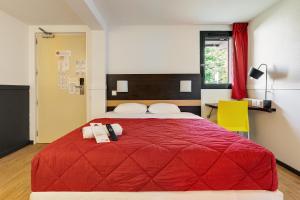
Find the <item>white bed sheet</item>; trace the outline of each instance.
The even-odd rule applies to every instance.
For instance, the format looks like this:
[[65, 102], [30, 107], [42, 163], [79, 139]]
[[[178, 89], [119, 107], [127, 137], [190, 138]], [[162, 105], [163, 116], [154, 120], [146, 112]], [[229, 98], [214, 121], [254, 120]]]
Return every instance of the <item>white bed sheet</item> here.
[[[283, 194], [279, 191], [272, 192], [270, 191], [257, 190], [253, 191], [199, 191], [177, 192], [32, 192], [30, 196], [30, 200], [96, 200], [283, 200]], [[123, 114], [111, 112], [107, 112], [103, 118], [149, 118], [172, 119], [203, 119], [198, 116], [191, 113], [185, 112], [178, 113], [174, 114], [153, 114], [149, 113], [143, 114]]]
[[202, 119], [202, 118], [194, 114], [187, 112], [176, 113], [170, 114], [154, 114], [150, 113], [138, 114], [127, 114], [123, 113], [107, 112], [104, 116], [104, 118], [152, 118], [169, 119]]

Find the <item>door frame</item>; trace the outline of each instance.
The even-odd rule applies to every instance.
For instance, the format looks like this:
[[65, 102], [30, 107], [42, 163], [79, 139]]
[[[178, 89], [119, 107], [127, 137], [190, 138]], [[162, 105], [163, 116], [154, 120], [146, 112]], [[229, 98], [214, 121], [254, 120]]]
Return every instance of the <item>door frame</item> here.
[[[28, 76], [29, 74], [30, 96], [30, 112], [29, 116], [30, 126], [30, 138], [34, 144], [37, 142], [38, 125], [37, 120], [38, 113], [37, 104], [37, 81], [36, 76], [37, 68], [36, 57], [37, 59], [36, 42], [36, 34], [43, 33], [38, 29], [40, 26], [30, 26], [29, 29], [29, 35], [28, 33], [29, 41], [29, 49], [28, 53], [29, 58], [28, 62], [29, 68]], [[90, 83], [89, 78], [90, 80], [90, 56], [91, 52], [89, 50], [90, 46], [91, 36], [90, 29], [86, 26], [42, 26], [46, 30], [57, 34], [62, 33], [85, 33], [86, 37], [86, 88], [89, 88]], [[89, 98], [90, 94], [88, 89], [86, 89], [86, 112], [87, 114], [86, 119], [89, 119]]]

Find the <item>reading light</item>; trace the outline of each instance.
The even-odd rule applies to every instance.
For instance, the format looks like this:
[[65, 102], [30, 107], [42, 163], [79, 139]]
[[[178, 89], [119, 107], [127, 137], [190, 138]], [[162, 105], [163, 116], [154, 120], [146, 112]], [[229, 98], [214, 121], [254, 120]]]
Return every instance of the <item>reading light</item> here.
[[128, 81], [126, 80], [118, 80], [117, 83], [117, 92], [128, 92]]
[[180, 83], [180, 92], [192, 92], [192, 81], [190, 80], [181, 80]]
[[[266, 64], [262, 64], [257, 68], [251, 67], [249, 73], [249, 75], [251, 78], [258, 79], [264, 74], [265, 74], [265, 98], [263, 103], [263, 107], [266, 109], [270, 109], [271, 107], [271, 101], [269, 100], [267, 100], [267, 91], [268, 93], [267, 89], [269, 88], [267, 88], [268, 84], [267, 86], [268, 78], [268, 65]], [[265, 73], [259, 69], [263, 66], [265, 66], [266, 70], [265, 70], [266, 72]]]
[[251, 78], [258, 79], [265, 73], [260, 70], [253, 67], [252, 67], [249, 72], [249, 75]]

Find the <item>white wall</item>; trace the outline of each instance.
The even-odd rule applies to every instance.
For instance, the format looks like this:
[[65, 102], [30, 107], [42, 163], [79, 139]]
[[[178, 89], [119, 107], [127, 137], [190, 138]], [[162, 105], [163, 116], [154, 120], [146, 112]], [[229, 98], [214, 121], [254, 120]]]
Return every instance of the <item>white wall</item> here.
[[[188, 73], [200, 73], [200, 31], [227, 31], [232, 29], [229, 25], [196, 25], [192, 26], [124, 26], [114, 29], [109, 32], [109, 37], [108, 50], [109, 54], [108, 73], [111, 74], [174, 74], [179, 73], [183, 74]], [[202, 90], [201, 93], [202, 110], [203, 116], [206, 116], [208, 111], [209, 110], [203, 105], [208, 102], [216, 102], [220, 99], [228, 99], [231, 93], [231, 90]]]
[[[299, 115], [300, 111], [300, 42], [300, 0], [285, 0], [280, 2], [253, 20], [250, 24], [249, 28], [250, 60], [250, 64], [258, 66], [261, 63], [267, 63], [270, 68], [270, 76], [269, 87], [272, 92], [267, 96], [276, 103], [277, 112], [272, 114], [254, 112], [252, 120], [254, 126], [255, 140], [275, 153], [278, 159], [299, 170], [300, 170], [300, 119]], [[249, 80], [249, 93], [251, 97], [256, 97], [263, 98], [264, 77], [258, 81]]]
[[113, 74], [144, 74], [181, 73], [200, 73], [200, 39], [199, 34], [200, 30], [230, 30], [230, 26], [224, 25], [208, 25], [198, 26], [122, 26], [114, 29], [109, 32], [109, 64], [108, 73]]
[[28, 57], [28, 26], [24, 24], [16, 19], [8, 15], [0, 10], [0, 71], [0, 84], [11, 85], [28, 85], [28, 61], [27, 63]]

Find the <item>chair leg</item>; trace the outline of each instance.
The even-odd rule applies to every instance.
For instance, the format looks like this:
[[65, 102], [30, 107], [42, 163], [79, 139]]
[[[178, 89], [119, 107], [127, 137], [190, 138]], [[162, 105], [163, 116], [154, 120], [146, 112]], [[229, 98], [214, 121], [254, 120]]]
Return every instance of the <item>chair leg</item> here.
[[[239, 135], [244, 137], [244, 133], [246, 132], [240, 132], [238, 131], [235, 133], [239, 134]], [[250, 129], [247, 133], [247, 139], [250, 140]]]
[[248, 140], [250, 140], [250, 131], [249, 129], [247, 133], [248, 136]]

